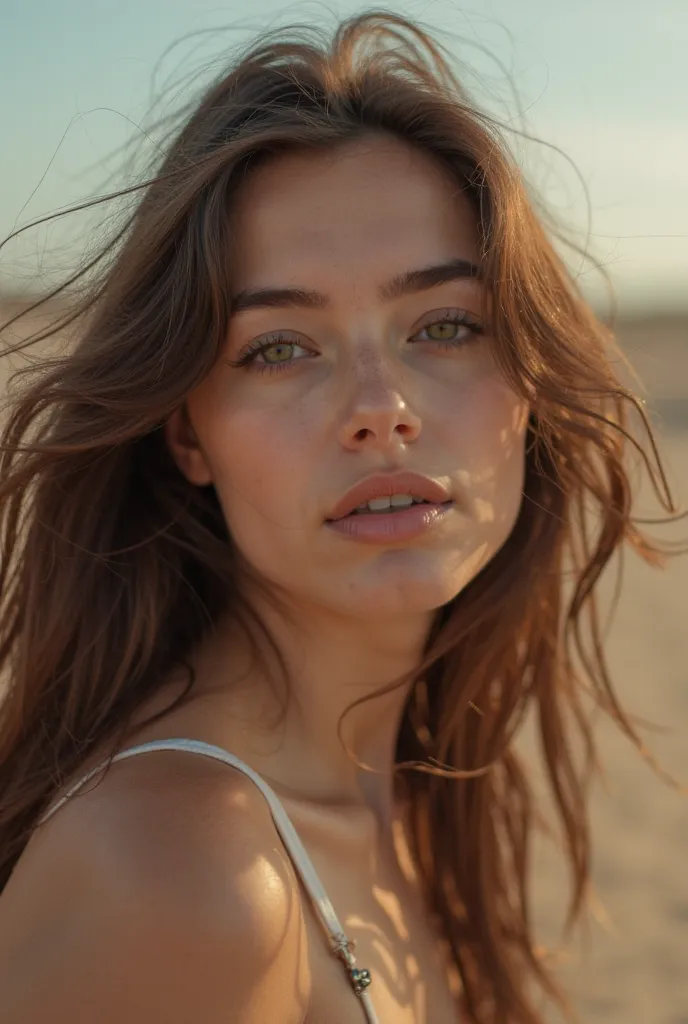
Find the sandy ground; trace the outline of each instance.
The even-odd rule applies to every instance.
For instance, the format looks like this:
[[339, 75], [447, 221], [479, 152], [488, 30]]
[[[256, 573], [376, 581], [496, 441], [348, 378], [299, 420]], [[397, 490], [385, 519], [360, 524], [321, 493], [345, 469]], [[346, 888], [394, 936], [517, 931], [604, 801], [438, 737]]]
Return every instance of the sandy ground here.
[[[586, 942], [582, 934], [573, 943], [560, 974], [586, 1024], [688, 1024], [688, 801], [656, 776], [613, 725], [603, 721], [598, 729], [608, 791], [597, 785], [591, 807], [594, 835], [593, 881], [602, 907], [591, 921]], [[619, 695], [626, 709], [672, 731], [642, 734], [667, 772], [688, 783], [688, 557], [677, 559], [663, 572], [648, 569], [635, 558], [628, 557], [621, 602], [608, 642], [610, 664]], [[632, 323], [621, 330], [621, 337], [640, 370], [650, 394], [654, 413], [660, 418], [660, 438], [672, 481], [684, 505], [688, 505], [688, 317]], [[557, 855], [548, 847], [538, 845], [533, 870], [533, 908], [539, 942], [558, 946], [567, 894]], [[679, 530], [661, 531], [661, 537], [688, 537], [688, 520]], [[527, 728], [521, 742], [527, 755], [533, 751]], [[645, 499], [639, 513], [657, 511]], [[0, 367], [0, 389], [6, 371]]]

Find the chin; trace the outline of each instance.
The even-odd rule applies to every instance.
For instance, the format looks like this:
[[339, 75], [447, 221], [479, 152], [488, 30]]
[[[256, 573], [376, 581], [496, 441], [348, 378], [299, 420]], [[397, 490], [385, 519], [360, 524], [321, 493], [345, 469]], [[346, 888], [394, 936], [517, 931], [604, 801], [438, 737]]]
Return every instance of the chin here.
[[[377, 565], [374, 572], [363, 573], [355, 582], [349, 579], [345, 588], [348, 610], [358, 616], [385, 618], [400, 615], [409, 615], [427, 613], [438, 609], [450, 602], [466, 587], [482, 568], [484, 552], [476, 553], [468, 558], [449, 554], [430, 561], [414, 559], [408, 557], [395, 560], [389, 558], [386, 565]], [[341, 605], [341, 589], [337, 603]], [[395, 552], [407, 556], [409, 552]]]

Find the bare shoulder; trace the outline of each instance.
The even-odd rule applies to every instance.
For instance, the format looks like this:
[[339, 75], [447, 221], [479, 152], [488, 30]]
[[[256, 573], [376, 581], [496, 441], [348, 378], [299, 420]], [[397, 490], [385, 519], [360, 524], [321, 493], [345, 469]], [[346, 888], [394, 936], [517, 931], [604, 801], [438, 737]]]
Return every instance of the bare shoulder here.
[[35, 834], [0, 900], [0, 1019], [6, 1023], [65, 1024], [167, 1021], [171, 1024], [195, 1021], [250, 1024], [272, 1020], [301, 1022], [306, 1014], [310, 989], [299, 883], [277, 833], [264, 797], [244, 775], [222, 764], [186, 753], [152, 753], [113, 765], [103, 780], [66, 804]]

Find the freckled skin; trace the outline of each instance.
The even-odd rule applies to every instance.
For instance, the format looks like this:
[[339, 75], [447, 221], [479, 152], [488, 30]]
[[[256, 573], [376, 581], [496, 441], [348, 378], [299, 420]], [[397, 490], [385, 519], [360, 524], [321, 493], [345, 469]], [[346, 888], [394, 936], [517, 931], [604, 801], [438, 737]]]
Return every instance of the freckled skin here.
[[[255, 309], [234, 317], [221, 360], [188, 401], [189, 416], [198, 444], [185, 442], [174, 423], [168, 437], [180, 467], [194, 483], [214, 482], [235, 543], [260, 575], [282, 590], [296, 609], [322, 608], [343, 616], [365, 617], [427, 612], [451, 600], [498, 550], [513, 526], [521, 503], [527, 409], [500, 377], [491, 353], [489, 331], [475, 342], [448, 350], [432, 340], [409, 340], [449, 311], [462, 311], [480, 319], [489, 317], [488, 298], [478, 280], [460, 280], [396, 299], [381, 300], [377, 288], [398, 274], [458, 257], [480, 262], [473, 208], [452, 179], [427, 156], [396, 140], [380, 137], [352, 143], [333, 154], [287, 155], [267, 164], [246, 178], [233, 209], [232, 290], [295, 286], [327, 294], [330, 306], [324, 309]], [[323, 522], [341, 495], [364, 476], [393, 467], [429, 475], [447, 486], [457, 506], [439, 527], [412, 541], [378, 546], [360, 545], [331, 531]], [[229, 366], [254, 339], [277, 334], [293, 345], [289, 368], [265, 372]]]

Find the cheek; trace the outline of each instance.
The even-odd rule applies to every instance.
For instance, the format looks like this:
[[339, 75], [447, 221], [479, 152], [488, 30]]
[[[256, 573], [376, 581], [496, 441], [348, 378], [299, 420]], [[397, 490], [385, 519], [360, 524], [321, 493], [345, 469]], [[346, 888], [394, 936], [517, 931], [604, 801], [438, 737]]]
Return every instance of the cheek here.
[[453, 444], [458, 470], [457, 477], [474, 520], [494, 529], [500, 534], [508, 534], [514, 523], [521, 503], [524, 479], [525, 447], [528, 406], [499, 380], [487, 378], [463, 396], [461, 402], [449, 424], [454, 439]]
[[289, 408], [239, 404], [228, 396], [218, 401], [217, 396], [208, 395], [206, 401], [199, 401], [198, 433], [212, 471], [215, 485], [230, 529], [238, 542], [242, 536], [279, 524], [296, 529], [303, 515], [299, 505], [305, 494], [302, 477], [307, 476], [311, 460], [309, 446], [318, 434], [294, 405]]

